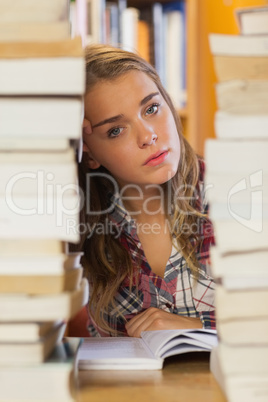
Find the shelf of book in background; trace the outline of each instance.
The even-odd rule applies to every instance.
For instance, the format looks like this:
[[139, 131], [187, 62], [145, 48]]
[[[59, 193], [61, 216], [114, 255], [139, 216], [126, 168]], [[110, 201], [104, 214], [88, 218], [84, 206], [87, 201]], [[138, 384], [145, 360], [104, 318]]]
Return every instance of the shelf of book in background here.
[[[216, 290], [216, 308], [219, 345], [211, 353], [211, 369], [226, 395], [228, 401], [265, 402], [268, 397], [268, 313], [267, 305], [268, 287], [268, 168], [267, 160], [268, 144], [268, 98], [267, 94], [268, 76], [268, 30], [255, 32], [254, 27], [258, 20], [257, 15], [262, 19], [267, 17], [268, 7], [238, 10], [238, 20], [241, 24], [241, 34], [236, 36], [216, 34], [211, 34], [209, 39], [218, 81], [215, 88], [218, 107], [215, 117], [216, 140], [207, 140], [205, 154], [207, 167], [206, 176], [207, 195], [210, 205], [210, 215], [215, 229], [216, 245], [211, 249], [212, 274], [218, 282]], [[246, 15], [247, 29], [242, 26]]]
[[[122, 46], [124, 49], [136, 52], [148, 61], [155, 66], [164, 85], [172, 98], [180, 116], [185, 120], [188, 113], [186, 106], [187, 101], [186, 88], [186, 9], [187, 1], [185, 0], [154, 2], [156, 1], [143, 1], [134, 0], [130, 1], [124, 0], [113, 1], [75, 0], [80, 9], [84, 9], [87, 22], [87, 28], [86, 43], [105, 43], [117, 46]], [[73, 20], [77, 21], [78, 17], [74, 12]]]
[[14, 4], [8, 0], [0, 3], [0, 163], [1, 167], [0, 192], [0, 368], [1, 383], [0, 400], [52, 400], [73, 401], [74, 396], [69, 383], [74, 380], [74, 360], [78, 344], [63, 344], [62, 340], [67, 321], [71, 318], [88, 302], [88, 284], [82, 277], [81, 254], [69, 254], [67, 243], [79, 241], [77, 227], [79, 223], [79, 198], [77, 168], [78, 150], [81, 138], [82, 97], [84, 93], [84, 59], [81, 38], [70, 38], [69, 0], [43, 0], [38, 2], [23, 0]]

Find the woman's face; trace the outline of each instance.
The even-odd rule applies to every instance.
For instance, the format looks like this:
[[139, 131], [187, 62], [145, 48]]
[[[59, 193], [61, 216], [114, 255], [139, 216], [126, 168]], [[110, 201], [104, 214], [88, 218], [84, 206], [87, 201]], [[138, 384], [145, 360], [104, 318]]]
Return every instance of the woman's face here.
[[88, 152], [90, 157], [90, 165], [92, 169], [102, 166], [106, 168], [116, 180], [120, 187], [128, 184], [143, 185], [164, 183], [174, 176], [178, 168], [180, 156], [180, 140], [172, 113], [164, 99], [161, 95], [155, 83], [143, 72], [132, 70], [112, 81], [101, 81], [92, 88], [85, 96], [85, 118], [90, 121], [92, 128], [92, 134], [84, 134], [84, 151]]

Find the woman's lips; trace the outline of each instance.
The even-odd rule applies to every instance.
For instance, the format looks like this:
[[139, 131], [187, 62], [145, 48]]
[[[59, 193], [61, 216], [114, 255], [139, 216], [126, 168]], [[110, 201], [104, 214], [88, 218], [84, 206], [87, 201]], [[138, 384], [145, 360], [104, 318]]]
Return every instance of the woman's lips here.
[[164, 162], [167, 157], [169, 153], [168, 151], [161, 151], [159, 152], [158, 152], [153, 155], [152, 155], [145, 161], [144, 166], [156, 166]]

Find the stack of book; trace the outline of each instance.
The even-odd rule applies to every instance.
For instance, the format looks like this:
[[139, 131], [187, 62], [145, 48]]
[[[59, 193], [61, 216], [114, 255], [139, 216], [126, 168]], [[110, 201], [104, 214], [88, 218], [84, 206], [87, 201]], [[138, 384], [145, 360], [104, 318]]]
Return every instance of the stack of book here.
[[56, 400], [69, 401], [73, 400], [69, 383], [73, 369], [71, 353], [66, 352], [67, 346], [61, 343], [67, 321], [72, 317], [88, 302], [88, 284], [82, 277], [82, 268], [80, 264], [80, 255], [68, 253], [67, 243], [79, 241], [79, 195], [77, 171], [77, 160], [81, 138], [82, 114], [82, 98], [85, 87], [83, 47], [79, 38], [70, 39], [69, 0], [23, 0], [16, 2], [0, 0], [0, 164], [1, 168], [0, 187], [0, 375], [1, 379], [0, 400], [8, 401], [23, 400]]
[[[216, 290], [216, 308], [219, 345], [211, 353], [211, 369], [226, 394], [228, 401], [263, 402], [268, 400], [268, 172], [268, 30], [256, 33], [247, 30], [246, 34], [234, 35], [211, 34], [209, 39], [218, 81], [216, 85], [216, 96], [218, 107], [215, 117], [215, 125], [216, 139], [207, 140], [205, 149], [206, 170], [206, 192], [210, 207], [210, 214], [215, 230], [216, 246], [211, 249], [212, 274], [218, 282]], [[244, 21], [242, 14], [247, 12], [247, 22], [250, 15], [249, 9], [241, 9], [238, 14], [240, 23]], [[260, 16], [267, 11], [267, 7], [257, 11]], [[256, 20], [256, 8], [251, 16]]]

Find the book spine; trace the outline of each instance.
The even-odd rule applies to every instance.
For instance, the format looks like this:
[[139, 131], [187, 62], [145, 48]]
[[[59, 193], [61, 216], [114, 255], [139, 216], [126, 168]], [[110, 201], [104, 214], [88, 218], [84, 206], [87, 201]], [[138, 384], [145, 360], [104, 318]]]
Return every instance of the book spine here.
[[166, 32], [166, 87], [174, 102], [176, 107], [184, 107], [186, 99], [185, 62], [185, 16], [183, 2], [175, 2], [163, 7], [165, 16]]
[[138, 28], [139, 10], [133, 7], [128, 7], [123, 11], [122, 16], [122, 45], [124, 49], [129, 51], [136, 52], [137, 52], [138, 46]]

